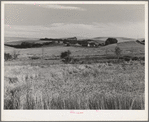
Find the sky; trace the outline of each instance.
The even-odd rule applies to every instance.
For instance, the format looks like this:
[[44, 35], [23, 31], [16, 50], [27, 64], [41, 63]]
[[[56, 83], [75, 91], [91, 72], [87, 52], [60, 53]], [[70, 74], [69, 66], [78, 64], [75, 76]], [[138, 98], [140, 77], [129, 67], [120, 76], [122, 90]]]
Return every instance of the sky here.
[[24, 37], [43, 38], [47, 37], [48, 38], [72, 37], [84, 37], [88, 38], [99, 37], [118, 37], [141, 38], [145, 37], [145, 4], [84, 4], [45, 4], [40, 3], [20, 4], [15, 4], [10, 3], [4, 5], [4, 18], [1, 19], [4, 20], [4, 37]]

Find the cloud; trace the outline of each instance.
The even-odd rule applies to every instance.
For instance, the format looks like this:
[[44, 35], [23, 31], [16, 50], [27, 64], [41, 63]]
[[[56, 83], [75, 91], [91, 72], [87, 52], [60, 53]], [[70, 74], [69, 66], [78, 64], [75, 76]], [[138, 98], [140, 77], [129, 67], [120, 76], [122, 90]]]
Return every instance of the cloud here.
[[121, 24], [107, 23], [109, 24], [99, 23], [82, 24], [74, 23], [54, 23], [48, 26], [23, 26], [13, 25], [11, 27], [6, 24], [5, 27], [5, 36], [20, 36], [27, 37], [29, 36], [35, 38], [35, 37], [38, 38], [44, 37], [55, 38], [66, 37], [75, 36], [91, 38], [94, 37], [130, 37], [135, 38], [139, 37], [141, 38], [145, 36], [145, 27], [144, 23], [129, 23]]
[[54, 26], [55, 27], [64, 25], [64, 23], [54, 23], [49, 26]]
[[42, 7], [52, 9], [58, 9], [71, 10], [75, 10], [84, 11], [86, 10], [79, 7], [69, 6], [60, 5], [54, 4], [44, 5], [46, 4], [41, 4], [40, 7]]
[[[50, 28], [43, 26], [32, 26], [18, 25], [4, 25], [5, 30], [8, 31], [8, 30], [11, 31], [23, 31], [21, 32], [25, 31], [24, 32], [28, 31], [33, 32], [46, 31], [50, 29]], [[11, 28], [10, 29], [10, 27], [11, 27]]]
[[[36, 38], [40, 37], [39, 38], [43, 35], [45, 34], [48, 35], [48, 33], [50, 29], [50, 28], [42, 26], [32, 26], [18, 25], [4, 25], [4, 30], [5, 28], [4, 32], [4, 36], [9, 37], [13, 37], [17, 36], [22, 37], [38, 37]], [[53, 33], [51, 32], [50, 32], [51, 34]]]

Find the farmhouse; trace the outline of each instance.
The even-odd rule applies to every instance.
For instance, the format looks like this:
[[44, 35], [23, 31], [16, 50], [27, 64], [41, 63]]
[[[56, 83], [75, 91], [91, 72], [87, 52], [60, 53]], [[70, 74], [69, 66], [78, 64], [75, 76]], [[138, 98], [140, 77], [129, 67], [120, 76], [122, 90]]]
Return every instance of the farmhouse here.
[[86, 46], [91, 47], [97, 47], [98, 46], [97, 42], [93, 41], [88, 42], [88, 45]]

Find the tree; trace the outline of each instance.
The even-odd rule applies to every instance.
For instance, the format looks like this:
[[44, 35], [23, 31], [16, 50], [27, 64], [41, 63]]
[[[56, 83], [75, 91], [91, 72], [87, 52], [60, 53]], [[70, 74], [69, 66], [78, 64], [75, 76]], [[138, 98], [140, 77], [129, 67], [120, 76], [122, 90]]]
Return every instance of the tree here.
[[60, 57], [64, 63], [69, 63], [70, 62], [72, 58], [70, 56], [71, 52], [69, 50], [61, 53]]
[[121, 54], [122, 50], [117, 46], [115, 48], [115, 53], [118, 59], [119, 62], [119, 58]]
[[105, 45], [113, 44], [118, 42], [119, 41], [115, 38], [109, 38], [105, 41]]

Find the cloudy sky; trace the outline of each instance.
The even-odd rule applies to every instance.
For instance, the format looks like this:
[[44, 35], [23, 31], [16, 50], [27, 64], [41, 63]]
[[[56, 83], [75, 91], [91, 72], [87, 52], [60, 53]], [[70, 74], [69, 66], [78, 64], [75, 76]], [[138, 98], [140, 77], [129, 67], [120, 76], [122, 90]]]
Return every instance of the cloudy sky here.
[[15, 36], [24, 37], [29, 37], [38, 38], [47, 37], [51, 38], [64, 37], [70, 37], [74, 36], [81, 37], [121, 37], [140, 38], [145, 37], [145, 5], [141, 4], [140, 5], [134, 4], [96, 4], [49, 4], [36, 3], [24, 4], [15, 4], [10, 3], [4, 5], [4, 18], [1, 19], [4, 21], [5, 37], [17, 37]]

